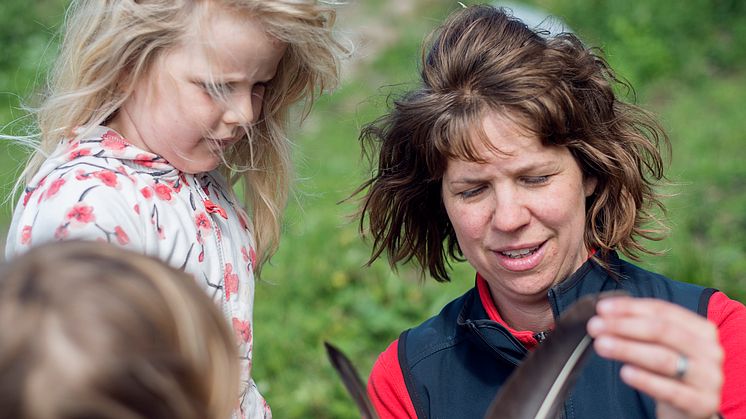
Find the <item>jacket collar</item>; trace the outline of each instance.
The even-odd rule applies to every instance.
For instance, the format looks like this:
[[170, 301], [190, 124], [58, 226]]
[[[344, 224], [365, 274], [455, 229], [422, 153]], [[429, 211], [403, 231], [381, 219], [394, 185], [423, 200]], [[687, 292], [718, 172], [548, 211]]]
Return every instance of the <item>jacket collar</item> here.
[[126, 166], [137, 173], [143, 173], [165, 181], [176, 181], [181, 172], [160, 156], [136, 147], [127, 142], [120, 134], [109, 128], [102, 126], [92, 126], [90, 127], [79, 127], [75, 129], [71, 138], [63, 139], [41, 166], [30, 185], [32, 187], [51, 172], [60, 169], [71, 167], [75, 164], [73, 160], [90, 156], [106, 159], [115, 167], [120, 166]]
[[[475, 286], [465, 301], [458, 318], [457, 323], [460, 330], [487, 347], [509, 362], [518, 364], [527, 352], [527, 347], [532, 347], [533, 331], [517, 331], [509, 327], [501, 318], [489, 294], [485, 280], [477, 273]], [[588, 259], [580, 268], [564, 281], [549, 290], [548, 297], [555, 319], [579, 298], [584, 295], [621, 288], [621, 282], [614, 279], [619, 277], [619, 258], [614, 251], [596, 257], [602, 257], [607, 266], [603, 266], [593, 258]]]

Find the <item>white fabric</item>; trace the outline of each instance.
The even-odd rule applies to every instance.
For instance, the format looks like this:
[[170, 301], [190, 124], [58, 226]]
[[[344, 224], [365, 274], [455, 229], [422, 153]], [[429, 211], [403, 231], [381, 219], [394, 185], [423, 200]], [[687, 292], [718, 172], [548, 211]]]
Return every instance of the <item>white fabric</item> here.
[[222, 176], [216, 171], [194, 175], [182, 173], [154, 154], [138, 149], [124, 141], [119, 134], [105, 127], [93, 127], [85, 131], [78, 129], [76, 138], [63, 141], [43, 164], [26, 189], [14, 212], [6, 247], [6, 259], [11, 258], [35, 245], [54, 240], [79, 239], [105, 241], [159, 258], [194, 275], [197, 281], [221, 309], [237, 336], [241, 358], [241, 410], [235, 415], [250, 418], [271, 417], [271, 413], [250, 376], [253, 343], [252, 322], [255, 252], [251, 225], [246, 214]]

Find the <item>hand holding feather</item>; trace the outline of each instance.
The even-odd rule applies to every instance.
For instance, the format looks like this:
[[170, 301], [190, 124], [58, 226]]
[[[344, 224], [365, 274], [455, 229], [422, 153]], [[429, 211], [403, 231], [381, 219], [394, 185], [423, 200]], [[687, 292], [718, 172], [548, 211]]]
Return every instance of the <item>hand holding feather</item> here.
[[[622, 362], [621, 377], [625, 383], [651, 396], [657, 403], [657, 417], [661, 419], [684, 418], [709, 418], [718, 412], [722, 395], [723, 371], [723, 352], [718, 339], [717, 328], [705, 318], [674, 304], [661, 300], [620, 297], [605, 300], [598, 304], [598, 315], [589, 322], [588, 333], [595, 338], [594, 347], [599, 356]], [[676, 377], [677, 366], [683, 356], [686, 365], [685, 372], [681, 378]]]

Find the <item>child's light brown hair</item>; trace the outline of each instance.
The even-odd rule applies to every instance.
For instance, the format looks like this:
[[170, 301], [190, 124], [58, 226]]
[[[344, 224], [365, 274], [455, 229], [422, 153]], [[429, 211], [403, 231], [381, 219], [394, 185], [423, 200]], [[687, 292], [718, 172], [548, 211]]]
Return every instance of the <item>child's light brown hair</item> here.
[[233, 335], [216, 307], [190, 276], [150, 257], [123, 250], [104, 243], [72, 241], [42, 245], [0, 267], [0, 411], [4, 417], [23, 419], [107, 418], [136, 419], [143, 418], [222, 419], [229, 418], [239, 391], [237, 357]]

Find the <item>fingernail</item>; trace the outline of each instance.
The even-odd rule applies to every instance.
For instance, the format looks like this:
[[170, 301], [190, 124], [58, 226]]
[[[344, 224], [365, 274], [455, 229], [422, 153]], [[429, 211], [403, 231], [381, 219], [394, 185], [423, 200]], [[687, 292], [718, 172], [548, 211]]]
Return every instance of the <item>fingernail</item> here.
[[597, 312], [602, 313], [612, 312], [614, 310], [615, 306], [615, 302], [612, 297], [600, 300], [597, 304], [596, 307]]
[[590, 334], [594, 336], [599, 334], [605, 330], [606, 326], [604, 320], [597, 316], [594, 316], [589, 320], [587, 325], [587, 329]]
[[597, 349], [603, 352], [604, 351], [611, 350], [614, 346], [614, 344], [613, 339], [606, 337], [601, 337], [597, 339], [596, 338], [595, 344]]

